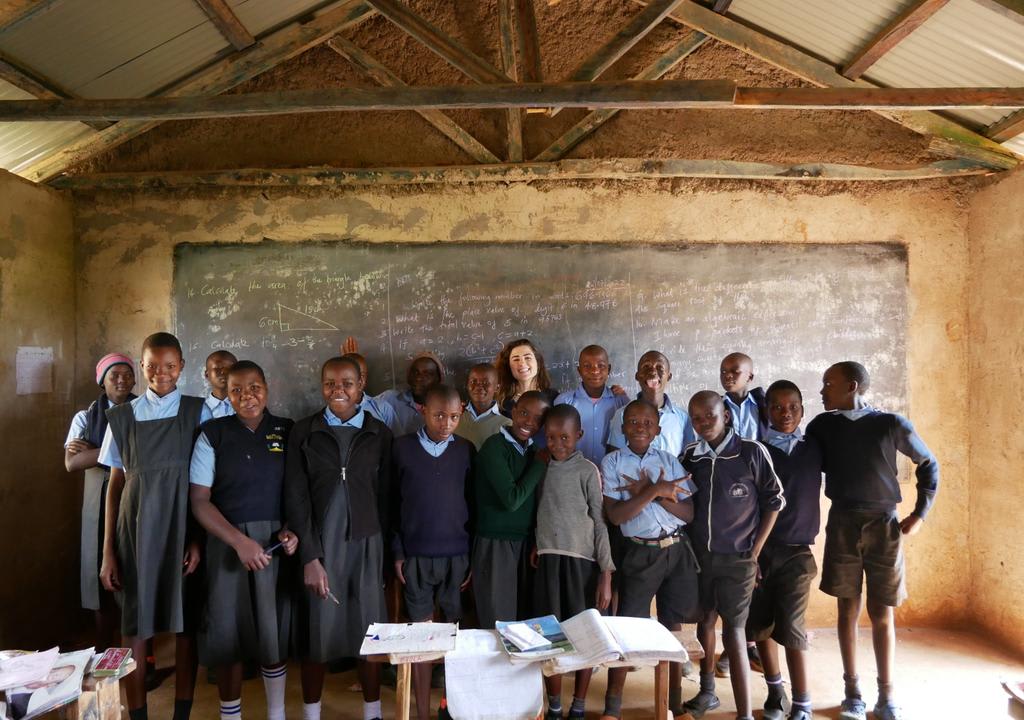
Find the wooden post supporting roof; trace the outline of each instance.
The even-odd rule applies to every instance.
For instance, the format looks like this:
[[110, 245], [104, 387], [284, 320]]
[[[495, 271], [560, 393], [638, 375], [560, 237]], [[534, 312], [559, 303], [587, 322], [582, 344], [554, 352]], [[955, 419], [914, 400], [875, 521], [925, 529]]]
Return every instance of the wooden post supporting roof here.
[[[385, 66], [354, 44], [339, 35], [326, 42], [328, 47], [351, 62], [362, 74], [383, 86], [402, 87], [406, 85], [401, 79]], [[439, 110], [417, 110], [416, 112], [473, 158], [482, 163], [499, 163], [499, 159], [456, 122]]]
[[225, 0], [194, 0], [201, 7], [219, 31], [232, 45], [237, 50], [243, 50], [255, 44], [255, 39], [230, 7]]
[[[0, 52], [0, 78], [38, 99], [72, 98], [77, 96], [62, 88], [51, 80], [40, 75], [36, 72], [17, 64], [10, 58]], [[97, 130], [102, 130], [110, 126], [111, 122], [103, 121], [90, 121], [85, 124]]]
[[64, 176], [50, 182], [53, 187], [85, 192], [97, 190], [112, 191], [240, 187], [314, 187], [359, 186], [584, 180], [620, 180], [686, 178], [773, 180], [791, 182], [906, 181], [993, 173], [990, 169], [959, 159], [899, 167], [879, 167], [822, 163], [787, 164], [712, 160], [623, 158], [619, 159], [573, 159], [547, 163], [385, 168], [364, 168], [246, 169], [204, 172], [182, 171]]
[[[875, 87], [864, 80], [851, 81], [836, 72], [832, 66], [819, 60], [796, 48], [705, 8], [692, 0], [684, 0], [668, 17], [821, 87]], [[1014, 168], [1020, 161], [1011, 151], [954, 121], [932, 112], [876, 110], [883, 116], [923, 135], [938, 135], [962, 147], [973, 155], [985, 155], [985, 165], [1000, 170]], [[633, 0], [639, 4], [646, 4], [645, 0]]]
[[868, 42], [841, 70], [842, 75], [851, 80], [856, 80], [870, 67], [884, 55], [918, 28], [950, 1], [948, 0], [916, 0]]
[[520, 69], [520, 82], [532, 83], [542, 81], [541, 59], [533, 0], [513, 0], [516, 20], [516, 48]]
[[514, 81], [485, 60], [469, 50], [441, 30], [412, 11], [405, 5], [397, 0], [365, 0], [386, 18], [430, 50], [474, 80], [480, 83], [506, 83]]
[[[516, 8], [513, 0], [498, 0], [499, 46], [503, 70], [513, 81], [518, 80], [518, 74], [516, 68], [516, 41], [518, 21], [516, 17]], [[507, 159], [511, 162], [521, 162], [523, 158], [523, 127], [522, 108], [509, 108], [506, 112]]]
[[[596, 79], [609, 67], [624, 55], [652, 30], [679, 4], [680, 0], [652, 0], [646, 7], [608, 41], [588, 57], [570, 76], [569, 81], [591, 81]], [[549, 112], [552, 117], [558, 113], [557, 107]]]
[[[619, 109], [600, 109], [591, 112], [553, 142], [534, 158], [534, 162], [559, 160], [567, 153], [618, 113]], [[640, 80], [656, 80], [660, 78], [708, 40], [708, 36], [696, 31], [689, 31], [685, 37], [660, 56], [633, 79]]]
[[[373, 10], [361, 0], [348, 0], [340, 5], [305, 22], [292, 24], [264, 38], [257, 45], [245, 52], [233, 55], [191, 75], [173, 86], [165, 93], [164, 97], [201, 96], [216, 95], [232, 88], [326, 41], [341, 31], [354, 26], [373, 15]], [[36, 182], [48, 180], [72, 165], [107, 151], [159, 125], [159, 121], [135, 121], [116, 124], [92, 136], [72, 143], [28, 166], [19, 173], [23, 176]]]

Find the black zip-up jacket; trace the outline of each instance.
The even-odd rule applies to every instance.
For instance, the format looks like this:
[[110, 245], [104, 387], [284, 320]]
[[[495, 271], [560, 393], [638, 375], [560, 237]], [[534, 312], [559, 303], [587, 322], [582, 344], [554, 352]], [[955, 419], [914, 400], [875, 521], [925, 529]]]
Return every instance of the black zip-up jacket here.
[[741, 438], [733, 431], [717, 456], [696, 453], [700, 443], [693, 443], [686, 448], [681, 459], [684, 468], [691, 474], [698, 491], [694, 494], [695, 517], [688, 528], [698, 552], [711, 552], [725, 554], [736, 554], [748, 552], [752, 549], [762, 513], [769, 510], [780, 511], [785, 505], [781, 484], [774, 470], [767, 449], [759, 442]]
[[320, 411], [297, 422], [290, 433], [286, 461], [285, 486], [285, 514], [289, 528], [299, 537], [299, 554], [303, 564], [323, 558], [322, 531], [329, 504], [337, 484], [343, 482], [347, 483], [349, 502], [348, 539], [360, 539], [387, 532], [392, 436], [391, 431], [382, 423], [366, 413], [363, 426], [352, 439], [347, 461], [343, 467], [338, 443]]

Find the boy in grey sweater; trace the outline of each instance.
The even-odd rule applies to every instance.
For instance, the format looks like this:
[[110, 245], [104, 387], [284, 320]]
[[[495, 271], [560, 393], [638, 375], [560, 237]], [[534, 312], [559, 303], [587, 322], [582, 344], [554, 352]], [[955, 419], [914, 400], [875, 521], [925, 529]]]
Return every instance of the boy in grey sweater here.
[[[548, 411], [545, 422], [547, 449], [550, 459], [540, 492], [533, 564], [538, 570], [535, 586], [535, 610], [539, 615], [554, 614], [561, 622], [589, 608], [607, 609], [611, 599], [611, 575], [614, 570], [603, 512], [603, 499], [598, 468], [576, 448], [583, 435], [579, 413], [572, 405], [558, 405]], [[584, 703], [592, 672], [588, 669], [576, 672], [573, 702], [568, 717], [578, 720], [584, 718]], [[545, 678], [548, 701], [548, 720], [561, 719], [561, 675]]]

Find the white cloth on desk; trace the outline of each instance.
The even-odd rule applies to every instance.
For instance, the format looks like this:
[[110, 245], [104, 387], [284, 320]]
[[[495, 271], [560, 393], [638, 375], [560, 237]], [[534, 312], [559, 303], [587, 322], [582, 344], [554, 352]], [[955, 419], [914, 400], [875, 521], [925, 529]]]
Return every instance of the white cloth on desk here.
[[459, 629], [455, 650], [445, 654], [445, 683], [448, 708], [452, 717], [462, 720], [534, 720], [543, 709], [543, 683], [540, 663], [513, 664], [503, 648], [495, 630], [467, 630]]

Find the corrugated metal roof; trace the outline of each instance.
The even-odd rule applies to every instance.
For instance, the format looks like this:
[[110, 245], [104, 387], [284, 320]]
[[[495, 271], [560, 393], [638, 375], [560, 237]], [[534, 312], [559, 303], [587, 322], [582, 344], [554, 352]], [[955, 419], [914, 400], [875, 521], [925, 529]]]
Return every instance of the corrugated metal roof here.
[[243, 25], [248, 29], [250, 33], [257, 37], [324, 5], [326, 0], [231, 0], [229, 4]]
[[[38, 159], [48, 155], [94, 131], [85, 125], [77, 122], [41, 123], [18, 122], [16, 123], [0, 123], [0, 167], [16, 173], [22, 168]], [[32, 99], [31, 95], [4, 81], [0, 81], [0, 100], [11, 100]]]
[[[973, 0], [952, 0], [867, 70], [863, 78], [881, 85], [895, 87], [1024, 86], [1024, 24], [1012, 22]], [[839, 67], [848, 61], [898, 14], [911, 4], [910, 0], [805, 0], [734, 0], [729, 14]], [[953, 111], [951, 116], [975, 129], [993, 123], [1007, 113], [1004, 109]]]

